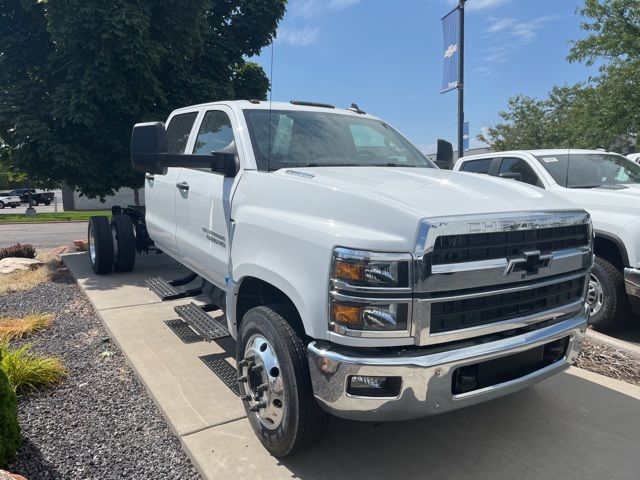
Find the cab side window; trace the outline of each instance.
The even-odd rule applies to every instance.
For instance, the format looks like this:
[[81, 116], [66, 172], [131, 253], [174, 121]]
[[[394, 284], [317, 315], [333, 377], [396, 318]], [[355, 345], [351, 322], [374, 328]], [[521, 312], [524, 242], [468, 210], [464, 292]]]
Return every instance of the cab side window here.
[[208, 155], [215, 151], [218, 151], [228, 146], [234, 139], [231, 122], [227, 114], [221, 111], [213, 111], [207, 111], [204, 117], [198, 133], [194, 147], [193, 154]]
[[197, 112], [191, 112], [177, 115], [172, 118], [166, 130], [167, 148], [168, 153], [180, 154], [184, 154], [191, 130], [197, 116]]
[[465, 162], [462, 166], [461, 171], [470, 172], [475, 173], [488, 174], [491, 164], [493, 160], [492, 158], [485, 158], [487, 159], [472, 160]]
[[542, 184], [534, 171], [525, 160], [518, 158], [503, 158], [497, 175], [507, 178], [511, 178], [534, 186], [542, 187]]

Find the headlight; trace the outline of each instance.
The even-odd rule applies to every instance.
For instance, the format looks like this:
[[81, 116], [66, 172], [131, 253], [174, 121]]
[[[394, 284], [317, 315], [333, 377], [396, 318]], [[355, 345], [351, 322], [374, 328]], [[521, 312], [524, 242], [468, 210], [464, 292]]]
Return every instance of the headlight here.
[[367, 336], [363, 332], [408, 332], [409, 328], [411, 308], [411, 284], [410, 279], [412, 258], [410, 254], [384, 253], [338, 248], [334, 252], [331, 274], [330, 323], [333, 331], [348, 335]]
[[409, 287], [409, 274], [411, 255], [405, 254], [382, 253], [338, 248], [334, 252], [332, 275], [332, 279], [354, 286], [364, 286], [384, 288]]

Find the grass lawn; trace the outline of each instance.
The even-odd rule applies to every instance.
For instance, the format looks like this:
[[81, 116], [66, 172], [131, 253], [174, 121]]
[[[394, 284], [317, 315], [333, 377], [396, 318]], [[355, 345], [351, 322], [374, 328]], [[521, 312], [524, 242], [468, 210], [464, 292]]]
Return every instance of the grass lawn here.
[[0, 215], [0, 224], [6, 223], [27, 222], [39, 222], [62, 221], [87, 221], [90, 216], [104, 216], [111, 215], [111, 210], [101, 210], [99, 211], [76, 211], [53, 213], [39, 213], [34, 216], [29, 216], [25, 214], [6, 214]]

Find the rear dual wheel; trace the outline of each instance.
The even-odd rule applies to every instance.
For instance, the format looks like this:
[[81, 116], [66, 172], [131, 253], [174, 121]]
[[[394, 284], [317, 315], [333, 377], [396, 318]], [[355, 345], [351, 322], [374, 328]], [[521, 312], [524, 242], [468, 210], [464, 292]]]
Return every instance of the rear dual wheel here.
[[127, 272], [132, 270], [135, 264], [136, 244], [132, 220], [126, 215], [115, 215], [110, 223], [105, 216], [90, 217], [88, 228], [88, 246], [90, 262], [93, 271], [97, 274], [108, 274], [113, 268], [117, 272]]

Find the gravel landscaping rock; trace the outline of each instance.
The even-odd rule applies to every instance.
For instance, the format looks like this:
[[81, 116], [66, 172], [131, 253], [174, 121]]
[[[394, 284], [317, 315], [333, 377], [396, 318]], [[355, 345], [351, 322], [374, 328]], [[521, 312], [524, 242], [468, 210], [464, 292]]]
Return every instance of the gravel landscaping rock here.
[[29, 291], [0, 295], [0, 315], [25, 315], [33, 313], [53, 313], [55, 318], [52, 328], [25, 341], [34, 343], [33, 352], [60, 357], [68, 372], [67, 378], [54, 388], [23, 394], [19, 400], [19, 418], [23, 439], [16, 462], [9, 470], [33, 480], [60, 479], [196, 479], [200, 477], [144, 388], [128, 365], [119, 349], [111, 341], [88, 301], [67, 270], [61, 267], [51, 282], [37, 286]]

